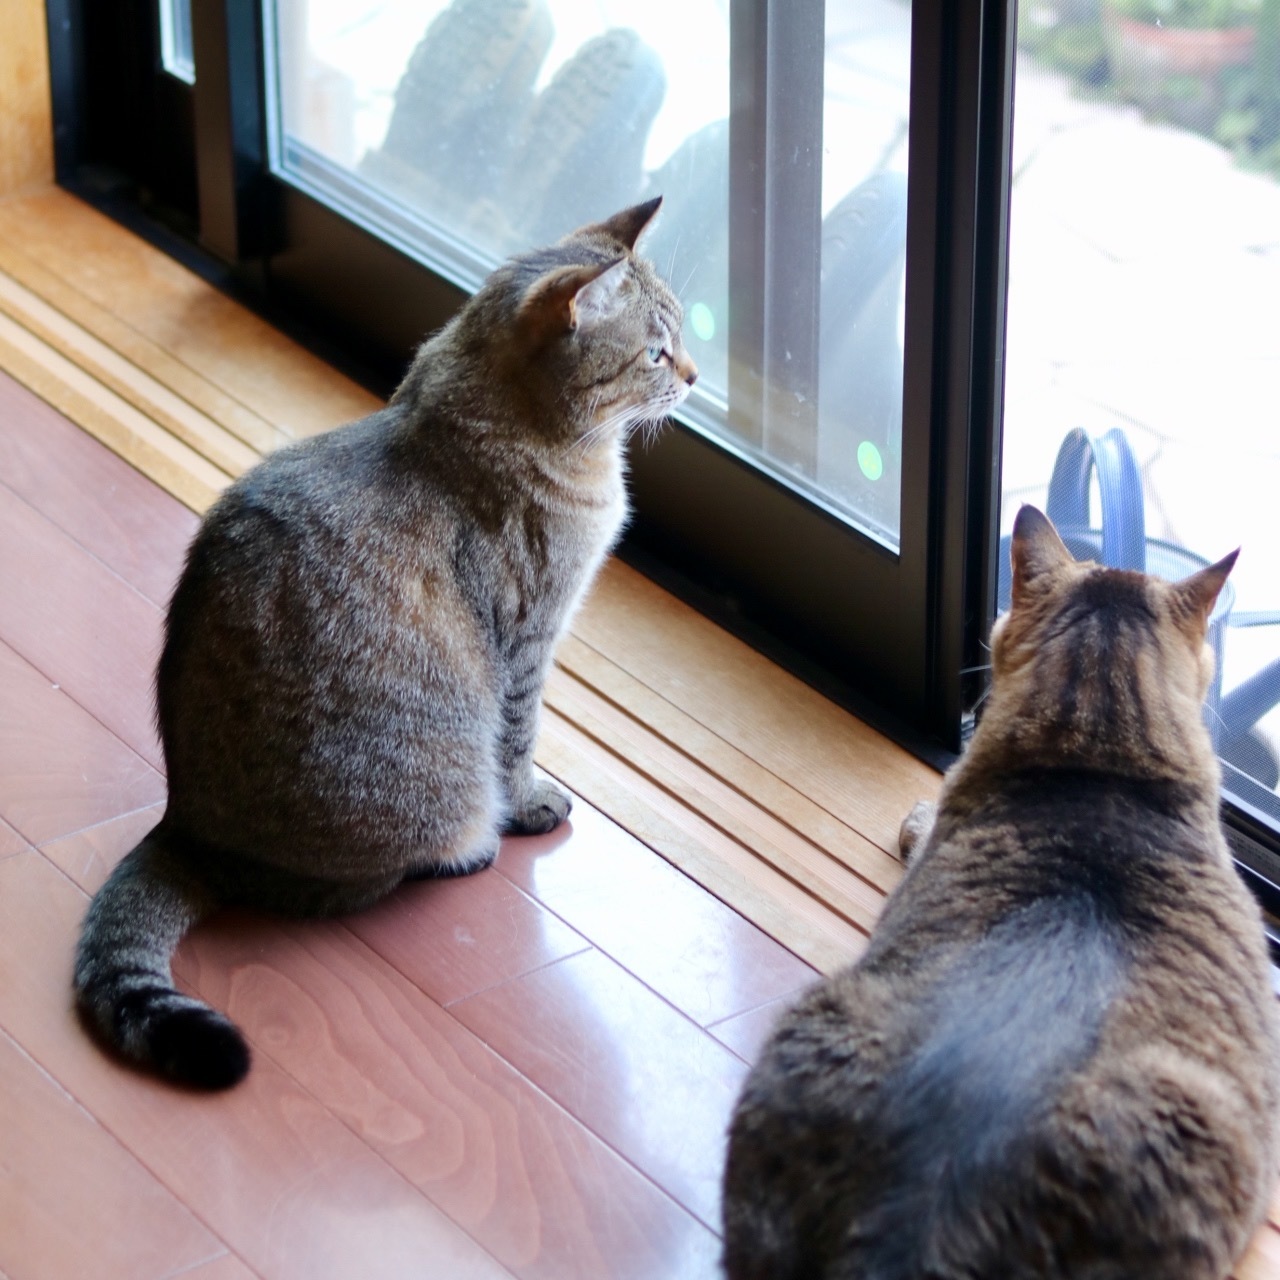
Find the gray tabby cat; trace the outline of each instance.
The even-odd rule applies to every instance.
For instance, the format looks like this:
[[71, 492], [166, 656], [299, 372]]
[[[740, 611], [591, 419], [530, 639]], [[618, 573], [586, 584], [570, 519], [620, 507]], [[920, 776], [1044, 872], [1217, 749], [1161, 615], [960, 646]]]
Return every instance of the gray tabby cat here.
[[947, 775], [935, 815], [919, 805], [902, 827], [909, 867], [858, 963], [810, 991], [778, 1024], [745, 1086], [732, 1122], [724, 1201], [726, 1271], [737, 1280], [1223, 1280], [1262, 1219], [1277, 1176], [1280, 1040], [1259, 911], [1233, 870], [1218, 822], [1219, 770], [1200, 711], [1212, 667], [1205, 624], [1235, 555], [1176, 584], [1074, 561], [1042, 514], [1025, 506], [1014, 524], [1012, 608], [993, 631], [993, 694], [967, 753]]
[[86, 1023], [124, 1058], [173, 1079], [210, 1089], [232, 1085], [248, 1070], [248, 1047], [227, 1018], [171, 987], [170, 955], [193, 922], [226, 903], [304, 916], [356, 911], [408, 879], [475, 872], [494, 862], [501, 832], [545, 833], [566, 819], [570, 797], [531, 768], [540, 697], [556, 643], [625, 519], [623, 444], [632, 428], [659, 424], [686, 396], [697, 374], [681, 343], [679, 302], [633, 246], [661, 203], [657, 198], [505, 264], [419, 353], [388, 406], [363, 421], [277, 452], [234, 483], [206, 515], [173, 598], [157, 677], [158, 713], [170, 788], [165, 816], [117, 868], [89, 909], [75, 964], [75, 988]]

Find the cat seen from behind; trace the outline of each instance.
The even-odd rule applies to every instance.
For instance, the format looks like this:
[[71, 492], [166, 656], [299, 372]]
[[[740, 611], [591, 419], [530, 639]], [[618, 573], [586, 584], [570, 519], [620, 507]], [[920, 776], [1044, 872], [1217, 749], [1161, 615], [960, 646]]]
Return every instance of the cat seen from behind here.
[[248, 1070], [248, 1047], [229, 1019], [173, 988], [169, 966], [174, 948], [195, 921], [224, 904], [303, 916], [355, 911], [409, 879], [470, 873], [493, 863], [501, 833], [550, 831], [569, 814], [569, 796], [534, 773], [532, 759], [541, 694], [555, 645], [625, 519], [624, 443], [631, 430], [658, 425], [686, 397], [697, 373], [681, 342], [681, 305], [634, 245], [661, 202], [655, 199], [501, 265], [446, 327], [423, 345], [387, 407], [360, 422], [284, 449], [246, 473], [213, 505], [195, 538], [170, 607], [157, 678], [157, 707], [170, 793], [162, 820], [120, 864], [90, 906], [76, 958], [74, 986], [87, 1025], [124, 1059], [182, 1083], [215, 1089], [233, 1084]]
[[1201, 710], [1212, 667], [1205, 626], [1235, 555], [1176, 583], [1074, 561], [1043, 514], [1023, 506], [1012, 533], [1013, 606], [992, 631], [993, 685], [987, 710], [966, 753], [947, 775], [935, 812], [919, 805], [902, 825], [908, 868], [857, 963], [811, 990], [779, 1022], [748, 1079], [732, 1120], [724, 1189], [725, 1267], [732, 1280], [1224, 1280], [1262, 1219], [1277, 1176], [1280, 1041], [1259, 910], [1235, 874], [1219, 824], [1219, 770]]

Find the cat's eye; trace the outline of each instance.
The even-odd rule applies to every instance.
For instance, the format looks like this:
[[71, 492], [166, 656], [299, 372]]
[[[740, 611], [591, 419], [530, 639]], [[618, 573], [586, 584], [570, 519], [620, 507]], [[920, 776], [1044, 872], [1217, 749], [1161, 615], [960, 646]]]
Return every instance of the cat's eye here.
[[671, 361], [671, 354], [660, 344], [653, 344], [647, 350], [647, 355], [651, 363], [656, 364], [660, 364], [664, 360]]

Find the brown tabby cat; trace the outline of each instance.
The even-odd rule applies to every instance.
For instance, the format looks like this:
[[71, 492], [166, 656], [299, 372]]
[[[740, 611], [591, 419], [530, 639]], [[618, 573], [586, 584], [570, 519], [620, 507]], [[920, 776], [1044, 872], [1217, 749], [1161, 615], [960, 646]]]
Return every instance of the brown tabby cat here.
[[157, 678], [159, 722], [168, 772], [169, 802], [161, 821], [123, 861], [90, 906], [76, 961], [75, 988], [88, 1025], [123, 1057], [179, 1081], [214, 1089], [236, 1083], [248, 1069], [248, 1047], [228, 1019], [171, 987], [170, 955], [193, 922], [225, 903], [300, 915], [357, 911], [411, 878], [472, 873], [493, 863], [501, 832], [545, 832], [566, 819], [569, 796], [532, 772], [541, 691], [556, 643], [624, 520], [623, 445], [629, 430], [662, 421], [686, 396], [697, 374], [680, 341], [680, 304], [633, 245], [658, 208], [656, 198], [499, 267], [448, 326], [424, 345], [388, 406], [364, 420], [273, 454], [231, 486], [205, 517], [173, 599]]
[[1205, 623], [1235, 555], [1176, 584], [1074, 561], [1043, 514], [1023, 506], [1012, 535], [1013, 604], [993, 632], [993, 694], [967, 753], [947, 775], [935, 817], [919, 805], [902, 827], [909, 868], [858, 963], [815, 988], [781, 1019], [745, 1087], [732, 1122], [724, 1201], [726, 1272], [735, 1280], [1222, 1280], [1261, 1220], [1277, 1175], [1280, 1041], [1259, 912], [1233, 871], [1218, 821], [1219, 770], [1200, 712], [1212, 665]]

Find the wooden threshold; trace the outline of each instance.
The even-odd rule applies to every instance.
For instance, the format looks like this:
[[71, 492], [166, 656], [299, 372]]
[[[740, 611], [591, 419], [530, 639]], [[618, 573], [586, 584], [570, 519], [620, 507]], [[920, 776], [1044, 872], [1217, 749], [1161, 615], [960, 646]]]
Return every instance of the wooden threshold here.
[[[895, 853], [898, 822], [915, 801], [937, 793], [938, 774], [621, 562], [609, 561], [556, 658], [537, 757], [541, 766], [787, 947], [825, 973], [855, 957], [901, 869]], [[167, 256], [59, 188], [45, 186], [0, 200], [0, 366], [199, 513], [230, 480], [275, 446], [361, 416], [379, 406], [376, 399]]]

